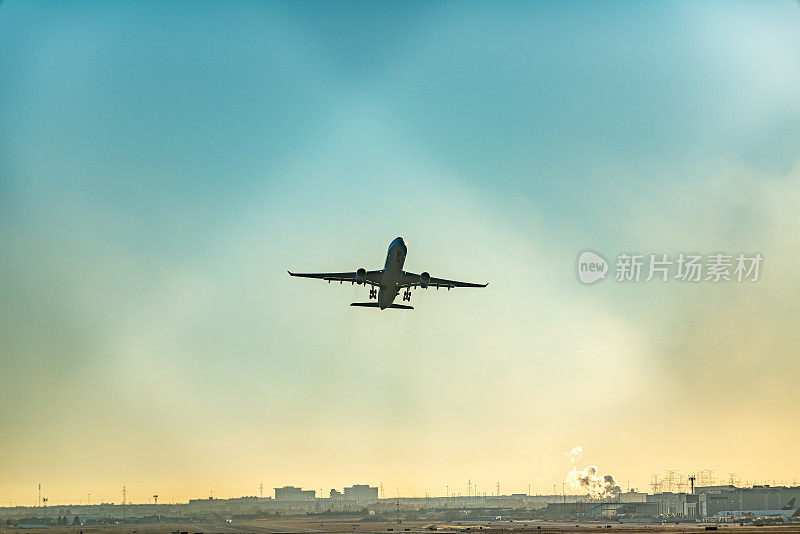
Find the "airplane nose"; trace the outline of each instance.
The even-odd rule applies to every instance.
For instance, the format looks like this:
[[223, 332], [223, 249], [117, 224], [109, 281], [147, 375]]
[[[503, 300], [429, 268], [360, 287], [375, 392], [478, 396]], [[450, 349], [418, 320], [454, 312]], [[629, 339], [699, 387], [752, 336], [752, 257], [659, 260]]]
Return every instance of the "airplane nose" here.
[[402, 250], [405, 255], [408, 250], [403, 238], [399, 236], [393, 240], [390, 244], [389, 250]]

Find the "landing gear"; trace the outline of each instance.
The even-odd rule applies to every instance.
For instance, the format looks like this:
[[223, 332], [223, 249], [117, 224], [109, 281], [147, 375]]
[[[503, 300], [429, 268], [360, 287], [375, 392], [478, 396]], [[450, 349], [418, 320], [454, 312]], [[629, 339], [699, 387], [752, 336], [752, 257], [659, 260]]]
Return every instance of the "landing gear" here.
[[369, 297], [371, 299], [376, 299], [377, 297], [377, 291], [375, 288], [371, 288], [370, 290]]
[[412, 290], [408, 289], [404, 292], [403, 297], [403, 301], [407, 301], [410, 302], [411, 298], [411, 291]]

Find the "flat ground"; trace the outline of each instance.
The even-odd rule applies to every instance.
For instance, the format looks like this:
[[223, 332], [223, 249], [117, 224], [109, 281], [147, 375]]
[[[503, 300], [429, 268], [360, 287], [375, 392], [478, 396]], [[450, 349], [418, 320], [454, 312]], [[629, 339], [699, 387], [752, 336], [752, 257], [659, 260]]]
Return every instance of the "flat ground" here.
[[[302, 517], [233, 521], [229, 523], [210, 524], [198, 523], [179, 524], [180, 523], [70, 527], [26, 528], [0, 526], [0, 533], [83, 534], [168, 534], [176, 533], [201, 534], [223, 533], [286, 534], [310, 533], [317, 534], [332, 533], [417, 534], [436, 532], [447, 533], [513, 534], [622, 532], [626, 534], [641, 533], [705, 533], [706, 524], [646, 524], [626, 524], [599, 522], [573, 522], [565, 523], [538, 521], [479, 521], [444, 523], [416, 522], [410, 521], [399, 524], [386, 522], [363, 522], [356, 519], [318, 520]], [[765, 534], [800, 533], [800, 524], [769, 526], [742, 526], [725, 524], [718, 526], [719, 531], [735, 534], [745, 534], [757, 532]]]

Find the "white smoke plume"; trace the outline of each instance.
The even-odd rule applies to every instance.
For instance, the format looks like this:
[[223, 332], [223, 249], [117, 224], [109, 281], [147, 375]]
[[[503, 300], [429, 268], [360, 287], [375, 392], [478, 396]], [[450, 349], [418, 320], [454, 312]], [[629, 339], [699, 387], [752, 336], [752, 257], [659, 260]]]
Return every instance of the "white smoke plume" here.
[[580, 471], [574, 468], [567, 476], [566, 481], [573, 487], [585, 492], [591, 497], [600, 499], [613, 498], [617, 496], [621, 493], [621, 489], [616, 483], [614, 477], [610, 474], [598, 475], [598, 470], [596, 466], [591, 465]]
[[564, 453], [568, 456], [571, 463], [575, 463], [582, 455], [583, 451], [582, 447], [579, 445], [572, 448], [570, 452]]

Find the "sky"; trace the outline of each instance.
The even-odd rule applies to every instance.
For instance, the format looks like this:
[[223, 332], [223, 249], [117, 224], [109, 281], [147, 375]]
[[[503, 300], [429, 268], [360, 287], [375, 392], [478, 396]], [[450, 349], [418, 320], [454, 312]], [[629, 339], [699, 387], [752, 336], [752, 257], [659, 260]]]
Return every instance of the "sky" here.
[[[795, 2], [310, 2], [6, 2], [0, 11], [0, 504], [35, 504], [38, 482], [52, 503], [121, 502], [123, 484], [135, 502], [249, 495], [290, 484], [324, 492], [356, 483], [383, 484], [385, 496], [466, 493], [467, 481], [488, 492], [559, 492], [572, 469], [595, 465], [624, 487], [647, 489], [652, 473], [712, 469], [719, 479], [790, 482], [797, 477], [798, 345], [800, 156], [800, 6]], [[599, 252], [613, 267], [618, 254], [762, 254], [758, 282], [578, 282], [575, 260], [584, 249]], [[414, 312], [349, 308], [367, 297], [366, 288], [290, 278], [285, 271], [347, 271], [382, 268], [387, 246], [398, 235], [408, 243], [406, 270], [489, 285], [485, 290], [414, 291]]]

